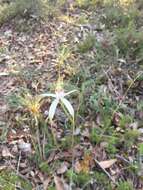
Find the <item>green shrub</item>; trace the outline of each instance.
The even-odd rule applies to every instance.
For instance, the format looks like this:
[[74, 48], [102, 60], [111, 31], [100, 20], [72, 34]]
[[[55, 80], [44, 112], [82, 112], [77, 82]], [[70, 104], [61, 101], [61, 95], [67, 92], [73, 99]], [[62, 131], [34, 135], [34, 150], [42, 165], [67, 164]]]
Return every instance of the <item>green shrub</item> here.
[[115, 42], [116, 46], [118, 47], [121, 54], [127, 57], [129, 57], [129, 56], [134, 59], [141, 58], [139, 59], [143, 58], [142, 53], [143, 55], [143, 38], [142, 31], [137, 31], [133, 25], [128, 26], [130, 27], [121, 28], [115, 31], [116, 35]]
[[119, 27], [124, 27], [128, 26], [130, 22], [134, 22], [134, 23], [138, 20], [140, 13], [136, 6], [132, 4], [125, 8], [124, 6], [119, 3], [119, 1], [111, 0], [113, 1], [109, 1], [104, 4], [104, 10], [103, 14], [101, 18], [101, 20], [105, 25], [107, 28], [111, 29]]
[[42, 10], [41, 12], [43, 1], [41, 0], [15, 0], [8, 4], [1, 4], [0, 7], [0, 25], [1, 25], [5, 22], [13, 18], [18, 15], [23, 15], [31, 13], [37, 14], [38, 15], [42, 13]]

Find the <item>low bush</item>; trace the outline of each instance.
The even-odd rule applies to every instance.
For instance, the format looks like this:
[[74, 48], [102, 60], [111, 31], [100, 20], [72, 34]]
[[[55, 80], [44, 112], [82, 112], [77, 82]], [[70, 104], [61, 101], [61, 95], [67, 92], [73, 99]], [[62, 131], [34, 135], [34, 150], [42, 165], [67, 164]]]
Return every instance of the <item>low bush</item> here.
[[142, 31], [139, 31], [134, 28], [136, 27], [130, 26], [129, 27], [121, 28], [115, 31], [116, 35], [115, 43], [119, 49], [120, 53], [126, 57], [130, 57], [134, 59], [139, 59], [143, 58], [142, 56], [143, 50], [143, 40]]
[[38, 15], [42, 13], [41, 8], [42, 10], [43, 1], [39, 0], [24, 0], [26, 1], [20, 0], [16, 0], [14, 1], [13, 1], [9, 3], [1, 3], [0, 6], [0, 25], [1, 25], [7, 21], [13, 18], [18, 15], [27, 15], [33, 13]]

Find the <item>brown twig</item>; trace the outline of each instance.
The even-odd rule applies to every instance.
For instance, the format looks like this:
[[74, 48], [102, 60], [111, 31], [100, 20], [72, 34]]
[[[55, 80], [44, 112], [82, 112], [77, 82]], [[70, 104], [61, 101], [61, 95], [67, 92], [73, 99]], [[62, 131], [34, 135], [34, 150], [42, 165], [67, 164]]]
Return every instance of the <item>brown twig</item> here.
[[118, 155], [116, 155], [116, 158], [121, 160], [130, 165], [131, 164], [127, 159], [122, 156]]

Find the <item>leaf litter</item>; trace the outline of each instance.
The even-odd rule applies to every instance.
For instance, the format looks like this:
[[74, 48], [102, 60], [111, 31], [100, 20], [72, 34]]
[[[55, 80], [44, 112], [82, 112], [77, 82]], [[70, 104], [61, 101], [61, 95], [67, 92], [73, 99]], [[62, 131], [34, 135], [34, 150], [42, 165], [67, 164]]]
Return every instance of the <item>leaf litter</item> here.
[[[46, 166], [55, 167], [53, 174], [46, 172], [41, 172], [34, 162], [29, 159], [29, 154], [25, 153], [35, 154], [31, 148], [31, 135], [23, 132], [24, 128], [21, 118], [21, 114], [22, 110], [9, 107], [5, 98], [11, 94], [19, 92], [21, 87], [30, 89], [32, 93], [39, 92], [44, 92], [48, 89], [48, 85], [55, 81], [57, 74], [56, 66], [57, 62], [57, 50], [62, 43], [69, 43], [70, 47], [74, 47], [74, 44], [81, 41], [86, 35], [87, 32], [94, 32], [105, 47], [106, 37], [104, 34], [98, 32], [93, 25], [95, 24], [83, 25], [73, 24], [74, 21], [67, 22], [65, 18], [59, 18], [46, 23], [38, 23], [33, 19], [30, 24], [36, 25], [35, 30], [29, 33], [19, 32], [14, 28], [15, 24], [14, 22], [3, 25], [0, 29], [0, 42], [4, 50], [4, 51], [0, 57], [0, 78], [1, 82], [0, 87], [0, 107], [0, 122], [6, 123], [7, 127], [6, 143], [0, 145], [0, 152], [3, 159], [0, 163], [0, 170], [4, 170], [6, 167], [13, 168], [16, 172], [19, 163], [19, 175], [23, 176], [32, 183], [34, 188], [48, 189], [54, 182], [56, 190], [65, 190], [70, 189], [65, 175], [71, 166], [72, 150], [68, 149], [58, 150], [52, 150], [46, 159]], [[121, 152], [120, 158], [114, 154], [108, 155], [108, 153], [111, 148], [105, 139], [111, 137], [107, 132], [107, 136], [103, 134], [104, 140], [96, 145], [91, 142], [91, 129], [94, 128], [98, 130], [103, 126], [100, 112], [92, 114], [89, 110], [89, 115], [82, 120], [86, 123], [81, 122], [81, 125], [85, 125], [84, 128], [76, 129], [77, 133], [74, 135], [81, 138], [78, 145], [74, 147], [74, 154], [75, 158], [74, 169], [75, 175], [82, 173], [89, 174], [98, 169], [107, 175], [110, 180], [114, 183], [116, 179], [122, 178], [123, 179], [129, 178], [130, 179], [134, 178], [136, 186], [141, 189], [143, 184], [140, 179], [131, 172], [127, 171], [124, 172], [124, 168], [126, 164], [132, 167], [132, 163], [137, 158], [133, 158], [137, 150], [136, 146], [131, 148], [129, 152], [124, 146]], [[127, 60], [122, 58], [118, 58], [119, 67], [113, 66], [109, 68], [106, 72], [103, 72], [107, 81], [107, 88], [113, 96], [116, 99], [120, 102], [124, 97], [125, 103], [129, 103], [131, 106], [128, 111], [130, 113], [135, 112], [136, 117], [140, 116], [140, 120], [142, 120], [142, 110], [134, 111], [132, 96], [141, 99], [143, 95], [142, 92], [142, 81], [137, 81], [132, 89], [132, 94], [128, 94], [125, 98], [123, 93], [128, 84], [123, 83], [124, 80], [130, 83], [133, 79], [132, 76], [132, 72], [127, 69], [122, 69], [122, 65], [126, 64]], [[137, 121], [128, 123], [121, 113], [117, 110], [113, 116], [112, 123], [118, 132], [122, 134], [126, 129], [123, 127], [138, 129], [142, 134], [142, 125], [136, 123]], [[73, 56], [69, 61], [69, 63], [76, 67], [76, 61], [81, 62], [86, 65], [88, 65], [94, 51], [99, 51], [91, 48], [90, 53], [87, 55], [76, 53]], [[63, 125], [56, 121], [54, 125], [56, 136], [58, 132], [61, 139], [64, 128], [59, 130], [59, 125]], [[66, 79], [73, 75], [63, 67], [63, 75]], [[70, 13], [75, 19], [78, 15], [80, 10], [78, 7], [75, 12]], [[94, 16], [87, 12], [82, 10], [89, 18]], [[22, 131], [21, 133], [17, 127], [17, 123], [18, 121]], [[20, 154], [19, 150], [22, 151], [20, 163], [19, 162]], [[61, 163], [57, 166], [53, 166], [58, 161]], [[104, 97], [101, 101], [101, 105], [104, 105]], [[92, 123], [91, 120], [95, 121], [96, 125]], [[91, 153], [84, 154], [87, 150]], [[142, 144], [143, 140], [140, 137], [140, 141]], [[11, 132], [12, 128], [16, 132]], [[131, 158], [130, 162], [127, 158]]]

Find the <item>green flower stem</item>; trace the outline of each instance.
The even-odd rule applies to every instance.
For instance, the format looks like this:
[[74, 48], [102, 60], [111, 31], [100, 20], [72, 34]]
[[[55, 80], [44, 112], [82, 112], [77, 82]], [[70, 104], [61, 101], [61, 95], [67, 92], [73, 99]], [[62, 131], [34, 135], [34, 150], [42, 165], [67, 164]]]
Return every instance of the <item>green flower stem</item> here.
[[54, 132], [52, 125], [51, 123], [51, 131], [53, 138], [54, 144], [59, 150], [57, 140], [55, 135]]
[[74, 152], [74, 139], [75, 125], [75, 120], [73, 116], [72, 121], [72, 141], [71, 145], [72, 153], [72, 166], [70, 180], [70, 190], [72, 190], [73, 177], [74, 167], [74, 157], [75, 159]]
[[40, 138], [39, 127], [37, 126], [36, 134], [37, 136], [37, 140], [39, 152], [41, 160], [42, 160], [43, 156], [41, 147]]
[[64, 104], [61, 103], [61, 105], [65, 113], [69, 119], [72, 125], [72, 140], [71, 144], [72, 156], [72, 166], [70, 180], [70, 189], [68, 190], [72, 190], [73, 175], [74, 169], [74, 157], [75, 159], [74, 154], [74, 141], [75, 143], [74, 139], [75, 125], [75, 118], [70, 116], [66, 109], [65, 108]]

